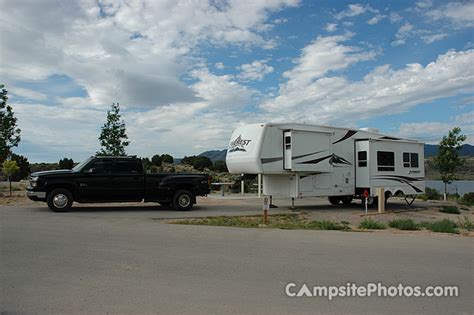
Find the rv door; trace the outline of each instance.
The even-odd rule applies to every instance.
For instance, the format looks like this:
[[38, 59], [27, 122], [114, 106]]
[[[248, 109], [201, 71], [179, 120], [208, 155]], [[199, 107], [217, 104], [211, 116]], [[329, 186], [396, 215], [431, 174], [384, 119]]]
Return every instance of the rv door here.
[[283, 147], [284, 153], [284, 169], [289, 170], [291, 170], [292, 166], [292, 140], [291, 131], [285, 131], [284, 134], [284, 139], [283, 143], [284, 149]]

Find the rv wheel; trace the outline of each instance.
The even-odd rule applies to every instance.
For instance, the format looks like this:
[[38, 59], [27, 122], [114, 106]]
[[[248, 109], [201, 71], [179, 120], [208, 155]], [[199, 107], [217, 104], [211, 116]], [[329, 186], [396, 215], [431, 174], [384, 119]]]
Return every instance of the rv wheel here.
[[352, 202], [352, 198], [353, 200], [352, 196], [345, 196], [343, 197], [342, 198], [342, 203], [345, 205], [350, 205]]
[[333, 205], [337, 205], [341, 202], [341, 198], [339, 197], [328, 197], [329, 202]]

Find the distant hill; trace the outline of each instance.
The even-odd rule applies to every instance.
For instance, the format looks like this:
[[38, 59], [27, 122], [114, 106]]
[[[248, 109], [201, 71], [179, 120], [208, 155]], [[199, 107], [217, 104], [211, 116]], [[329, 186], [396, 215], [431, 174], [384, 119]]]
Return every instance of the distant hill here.
[[[425, 157], [432, 157], [437, 155], [438, 151], [438, 145], [435, 145], [425, 144], [424, 150], [425, 152]], [[474, 146], [469, 144], [464, 144], [463, 146], [462, 144], [460, 155], [463, 156], [474, 156]]]
[[207, 157], [213, 162], [218, 160], [222, 160], [225, 161], [227, 152], [226, 148], [222, 150], [214, 150], [206, 151], [198, 155]]
[[[219, 160], [225, 160], [227, 152], [227, 151], [228, 150], [225, 149], [221, 150], [214, 150], [206, 151], [198, 155], [209, 157], [213, 162]], [[425, 144], [424, 151], [425, 149], [425, 157], [432, 157], [437, 155], [438, 149], [438, 145]], [[469, 144], [463, 144], [461, 150], [461, 156], [474, 156], [474, 146]]]

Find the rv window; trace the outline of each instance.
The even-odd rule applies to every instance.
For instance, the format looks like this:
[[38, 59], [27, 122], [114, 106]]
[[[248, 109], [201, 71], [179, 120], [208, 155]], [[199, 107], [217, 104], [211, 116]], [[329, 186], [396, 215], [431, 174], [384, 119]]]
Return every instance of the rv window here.
[[367, 165], [367, 151], [359, 151], [358, 154], [358, 166], [361, 167], [366, 167]]
[[419, 164], [418, 153], [408, 153], [404, 152], [403, 155], [403, 163], [404, 167], [409, 167], [414, 168], [419, 167]]
[[291, 144], [291, 137], [290, 136], [286, 136], [285, 139], [285, 144]]
[[377, 151], [377, 160], [378, 170], [381, 171], [395, 171], [395, 163], [394, 152], [382, 151]]

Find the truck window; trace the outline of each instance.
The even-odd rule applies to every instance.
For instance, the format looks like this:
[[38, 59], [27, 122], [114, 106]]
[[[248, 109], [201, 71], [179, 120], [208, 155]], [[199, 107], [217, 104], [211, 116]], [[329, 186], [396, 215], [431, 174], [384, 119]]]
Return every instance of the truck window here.
[[378, 171], [395, 171], [395, 163], [394, 152], [384, 151], [377, 151], [377, 161]]
[[361, 167], [366, 167], [367, 165], [367, 151], [359, 151], [358, 154], [358, 166]]
[[140, 174], [142, 171], [140, 166], [138, 162], [134, 160], [129, 160], [131, 161], [116, 161], [113, 168], [113, 173], [116, 174]]
[[105, 160], [101, 159], [93, 162], [88, 166], [87, 167], [86, 171], [89, 171], [93, 173], [102, 174], [108, 174], [112, 172], [112, 161], [110, 160]]
[[403, 155], [403, 163], [404, 167], [408, 167], [415, 168], [419, 167], [419, 160], [418, 153], [410, 153], [404, 152]]

